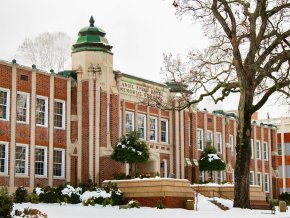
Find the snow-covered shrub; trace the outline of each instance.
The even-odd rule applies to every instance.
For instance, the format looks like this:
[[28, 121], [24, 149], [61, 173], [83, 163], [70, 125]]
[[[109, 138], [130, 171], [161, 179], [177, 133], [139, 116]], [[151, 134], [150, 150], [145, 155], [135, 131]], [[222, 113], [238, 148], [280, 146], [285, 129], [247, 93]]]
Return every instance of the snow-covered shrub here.
[[136, 200], [132, 200], [128, 202], [128, 206], [131, 208], [140, 208], [140, 203]]
[[129, 164], [129, 175], [134, 175], [134, 174], [136, 170], [136, 164], [139, 163], [143, 163], [149, 160], [149, 150], [147, 145], [146, 142], [140, 139], [140, 133], [135, 131], [133, 131], [124, 136], [122, 136], [117, 144], [114, 148], [113, 154], [111, 156], [112, 159], [116, 161]]
[[283, 192], [285, 193], [281, 193], [279, 196], [279, 200], [284, 201], [289, 205], [290, 203], [290, 193], [288, 192]]
[[104, 188], [104, 189], [107, 193], [111, 193], [111, 198], [113, 201], [113, 205], [119, 205], [123, 203], [123, 193], [118, 189], [117, 184], [115, 184], [110, 182], [102, 188]]
[[66, 198], [67, 202], [67, 203], [76, 204], [80, 203], [81, 202], [80, 197], [80, 196], [82, 192], [82, 188], [79, 187], [75, 188], [70, 185], [67, 184], [61, 191], [61, 193], [64, 201]]
[[28, 193], [26, 189], [22, 186], [18, 187], [14, 195], [14, 202], [17, 203], [23, 203], [28, 202]]
[[10, 217], [10, 213], [12, 212], [13, 206], [13, 197], [8, 194], [8, 190], [5, 188], [1, 188], [0, 191], [0, 217]]
[[60, 200], [58, 195], [56, 189], [52, 188], [48, 186], [40, 190], [38, 188], [39, 198], [40, 202], [47, 203], [57, 203], [58, 200]]
[[213, 146], [208, 145], [203, 152], [199, 160], [199, 170], [202, 171], [207, 171], [211, 173], [211, 179], [212, 177], [212, 172], [215, 171], [221, 171], [225, 170], [226, 166], [225, 162], [222, 160], [216, 150]]

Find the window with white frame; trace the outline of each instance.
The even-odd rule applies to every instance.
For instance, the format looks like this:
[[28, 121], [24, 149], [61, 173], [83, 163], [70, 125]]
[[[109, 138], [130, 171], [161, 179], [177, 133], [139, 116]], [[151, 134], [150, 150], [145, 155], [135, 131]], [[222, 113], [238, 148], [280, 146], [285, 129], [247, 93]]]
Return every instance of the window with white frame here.
[[251, 141], [251, 159], [254, 159], [254, 143], [252, 138]]
[[15, 173], [21, 175], [27, 175], [28, 173], [28, 146], [26, 145], [18, 144], [16, 145], [15, 162]]
[[40, 176], [46, 176], [47, 162], [47, 149], [46, 147], [36, 146], [35, 151], [35, 175]]
[[17, 122], [24, 123], [28, 124], [29, 122], [29, 94], [20, 92], [18, 92], [17, 95]]
[[204, 182], [205, 180], [205, 175], [204, 171], [200, 171], [199, 176], [199, 181]]
[[0, 174], [3, 173], [3, 174], [7, 174], [8, 172], [8, 143], [6, 142], [0, 142]]
[[9, 112], [10, 102], [9, 104], [10, 100], [10, 91], [7, 89], [2, 89], [1, 87], [0, 92], [0, 119], [3, 120], [9, 120]]
[[256, 153], [257, 157], [256, 155], [257, 159], [261, 159], [261, 146], [260, 141], [256, 141]]
[[220, 184], [223, 182], [223, 171], [218, 171], [217, 174], [217, 183]]
[[168, 143], [168, 120], [161, 120], [161, 142]]
[[262, 185], [262, 173], [258, 172], [260, 173], [257, 173], [257, 185], [260, 186]]
[[65, 102], [60, 100], [55, 100], [54, 103], [54, 127], [62, 129], [64, 129], [65, 123]]
[[203, 129], [197, 129], [197, 146], [198, 150], [203, 150], [204, 146], [203, 145]]
[[254, 185], [254, 180], [255, 182], [254, 177], [254, 172], [250, 171], [249, 178], [249, 183], [250, 185]]
[[146, 140], [146, 116], [142, 114], [138, 114], [138, 130], [140, 134], [140, 138]]
[[219, 132], [216, 133], [217, 141], [217, 152], [222, 153], [222, 134]]
[[277, 145], [277, 149], [278, 155], [282, 155], [282, 144], [280, 143], [278, 144]]
[[269, 185], [269, 174], [265, 173], [267, 174], [264, 174], [265, 179], [264, 180], [264, 188], [265, 192], [269, 192], [270, 188], [269, 190], [270, 183]]
[[212, 147], [213, 145], [213, 136], [212, 131], [208, 130], [207, 131], [207, 135], [206, 140], [207, 138], [206, 143], [206, 147], [209, 143]]
[[125, 130], [126, 134], [127, 134], [133, 131], [134, 129], [134, 113], [132, 112], [127, 112], [126, 110], [125, 117], [125, 128], [126, 132]]
[[264, 160], [268, 160], [269, 152], [268, 143], [266, 142], [264, 142]]
[[232, 155], [234, 152], [234, 137], [235, 136], [231, 135], [229, 137], [229, 141]]
[[58, 149], [54, 149], [53, 154], [53, 176], [58, 177], [64, 177], [64, 150]]
[[36, 101], [36, 124], [40, 126], [47, 126], [48, 108], [48, 99], [47, 97], [37, 96]]
[[150, 120], [150, 140], [155, 141], [157, 140], [157, 118], [155, 117], [150, 117], [149, 122]]

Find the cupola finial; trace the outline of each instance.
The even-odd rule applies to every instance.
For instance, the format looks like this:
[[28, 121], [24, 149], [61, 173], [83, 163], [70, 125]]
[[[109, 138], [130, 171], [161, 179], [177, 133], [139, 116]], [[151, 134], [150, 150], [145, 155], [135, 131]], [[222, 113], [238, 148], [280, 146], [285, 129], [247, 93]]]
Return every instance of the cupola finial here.
[[93, 17], [94, 16], [91, 16], [89, 21], [90, 23], [90, 27], [94, 27], [94, 23], [95, 21]]

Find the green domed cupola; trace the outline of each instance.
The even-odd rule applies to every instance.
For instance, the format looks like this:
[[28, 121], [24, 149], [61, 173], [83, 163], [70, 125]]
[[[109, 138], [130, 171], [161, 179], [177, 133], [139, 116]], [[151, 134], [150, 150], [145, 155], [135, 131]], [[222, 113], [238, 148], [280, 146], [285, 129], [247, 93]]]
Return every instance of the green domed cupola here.
[[91, 26], [82, 28], [79, 32], [78, 37], [76, 44], [73, 45], [72, 51], [73, 53], [83, 51], [101, 51], [109, 53], [113, 53], [111, 51], [112, 47], [113, 46], [109, 45], [108, 41], [105, 37], [106, 34], [105, 31], [100, 28], [94, 26], [95, 19], [94, 21], [94, 19], [92, 15], [89, 21]]

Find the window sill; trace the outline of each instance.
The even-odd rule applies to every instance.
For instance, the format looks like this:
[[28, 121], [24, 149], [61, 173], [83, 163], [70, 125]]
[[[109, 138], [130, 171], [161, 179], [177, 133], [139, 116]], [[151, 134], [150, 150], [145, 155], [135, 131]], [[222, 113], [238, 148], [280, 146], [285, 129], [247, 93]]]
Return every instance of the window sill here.
[[35, 178], [43, 179], [47, 179], [48, 177], [45, 175], [35, 175]]
[[29, 176], [25, 174], [15, 174], [15, 177], [22, 178], [29, 178]]
[[65, 177], [60, 177], [54, 176], [53, 179], [60, 180], [65, 180]]
[[9, 174], [5, 173], [0, 173], [0, 176], [3, 177], [9, 177]]
[[36, 128], [37, 127], [47, 128], [49, 126], [46, 125], [36, 124]]
[[15, 122], [18, 124], [24, 124], [29, 125], [29, 122], [17, 121]]
[[8, 119], [4, 119], [0, 118], [0, 121], [4, 121], [8, 122], [10, 120]]
[[65, 128], [59, 127], [54, 127], [54, 129], [63, 130], [65, 130]]

